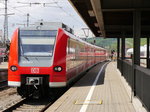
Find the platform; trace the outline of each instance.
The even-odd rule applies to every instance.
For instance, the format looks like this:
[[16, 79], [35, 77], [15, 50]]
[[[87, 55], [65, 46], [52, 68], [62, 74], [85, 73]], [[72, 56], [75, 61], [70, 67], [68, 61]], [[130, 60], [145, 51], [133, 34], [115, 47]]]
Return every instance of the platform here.
[[61, 97], [51, 106], [45, 111], [48, 112], [137, 112], [135, 108], [131, 102], [131, 98], [129, 96], [121, 79], [121, 75], [120, 77], [116, 68], [116, 62], [109, 62], [107, 66], [102, 63], [99, 64], [93, 68], [82, 78]]

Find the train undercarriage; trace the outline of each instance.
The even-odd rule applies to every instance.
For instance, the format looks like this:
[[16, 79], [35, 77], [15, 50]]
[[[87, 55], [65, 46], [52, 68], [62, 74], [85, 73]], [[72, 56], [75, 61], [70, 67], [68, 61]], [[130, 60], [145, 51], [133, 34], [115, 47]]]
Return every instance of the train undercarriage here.
[[21, 80], [22, 83], [20, 88], [19, 86], [17, 89], [18, 94], [22, 96], [23, 97], [27, 97], [32, 96], [34, 98], [46, 97], [48, 96], [52, 99], [57, 97], [57, 94], [59, 94], [65, 90], [67, 88], [62, 87], [58, 88], [50, 88], [49, 85], [49, 75], [22, 75]]

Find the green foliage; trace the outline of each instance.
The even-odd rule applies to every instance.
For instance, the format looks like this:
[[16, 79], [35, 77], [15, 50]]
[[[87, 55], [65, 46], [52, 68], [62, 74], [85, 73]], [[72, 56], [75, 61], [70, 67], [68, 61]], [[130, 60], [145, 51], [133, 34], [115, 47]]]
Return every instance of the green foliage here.
[[[95, 42], [95, 46], [96, 45], [107, 49], [110, 50], [114, 49], [116, 52], [117, 48], [117, 38], [101, 38], [98, 37], [94, 38], [87, 38], [87, 40], [86, 41], [93, 44], [95, 39], [96, 44]], [[133, 38], [126, 38], [126, 48], [133, 48]], [[142, 38], [141, 41], [141, 46], [145, 45], [146, 43], [146, 38]]]
[[147, 39], [146, 38], [142, 38], [141, 40], [141, 44], [140, 42], [141, 46], [142, 46], [146, 44], [147, 43]]
[[97, 38], [88, 38], [87, 41], [88, 42], [93, 44], [95, 39], [95, 45], [108, 49], [108, 50], [112, 50], [112, 49], [116, 50], [117, 48], [117, 39], [115, 38], [101, 38], [95, 37]]
[[[126, 41], [126, 48], [133, 48], [133, 38], [127, 38]], [[141, 46], [144, 46], [146, 44], [147, 40], [146, 38], [141, 38], [140, 43]]]
[[133, 38], [126, 38], [126, 48], [133, 48]]

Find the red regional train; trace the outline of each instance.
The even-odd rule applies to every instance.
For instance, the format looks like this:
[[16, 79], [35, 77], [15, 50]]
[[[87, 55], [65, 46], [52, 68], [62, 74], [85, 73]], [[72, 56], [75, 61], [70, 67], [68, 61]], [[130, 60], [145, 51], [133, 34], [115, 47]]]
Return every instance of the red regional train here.
[[87, 70], [92, 66], [107, 59], [107, 50], [103, 48], [92, 45], [76, 37], [72, 34], [62, 28], [58, 28], [57, 30], [53, 28], [47, 28], [42, 24], [41, 26], [33, 28], [17, 28], [12, 37], [10, 48], [9, 62], [8, 79], [8, 85], [10, 86], [17, 87], [17, 91], [21, 96], [26, 97], [32, 93], [38, 90], [37, 94], [53, 93], [53, 90], [59, 90], [64, 87], [65, 87], [83, 72]]

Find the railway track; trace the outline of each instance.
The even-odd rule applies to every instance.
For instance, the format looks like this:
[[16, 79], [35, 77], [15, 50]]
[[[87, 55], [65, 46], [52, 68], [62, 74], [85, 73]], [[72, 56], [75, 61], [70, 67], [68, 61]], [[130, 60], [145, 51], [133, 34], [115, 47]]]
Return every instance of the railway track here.
[[26, 98], [23, 99], [23, 98], [18, 101], [14, 101], [13, 105], [11, 105], [4, 108], [6, 109], [3, 109], [3, 112], [43, 112], [50, 106], [62, 95], [63, 95], [63, 93], [67, 90], [65, 89], [63, 90], [59, 93], [55, 94], [55, 96], [51, 97], [43, 97], [38, 99], [34, 99], [37, 97], [34, 97], [31, 93], [30, 97]]
[[0, 89], [3, 89], [9, 86], [8, 85], [7, 79], [8, 75], [6, 74], [8, 74], [8, 70], [6, 69], [1, 69], [0, 72]]
[[0, 89], [2, 89], [8, 87], [8, 81], [6, 80], [1, 80], [0, 83]]
[[51, 101], [53, 100], [47, 99], [34, 99], [30, 98], [30, 100], [28, 97], [27, 99], [23, 99], [12, 106], [4, 110], [3, 112], [43, 112], [56, 100]]

